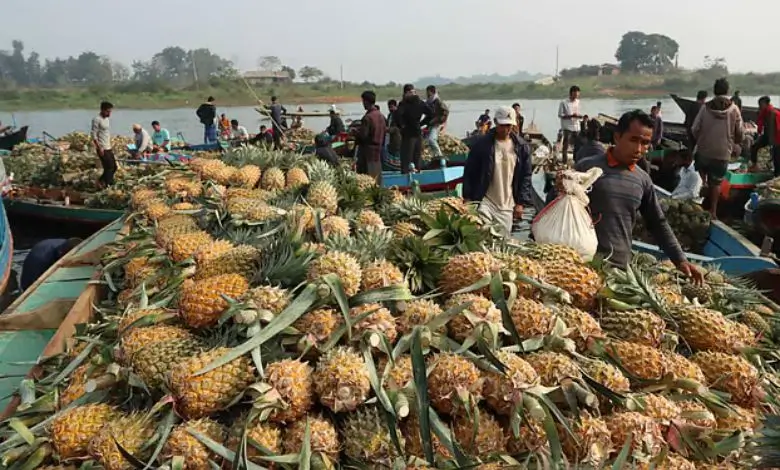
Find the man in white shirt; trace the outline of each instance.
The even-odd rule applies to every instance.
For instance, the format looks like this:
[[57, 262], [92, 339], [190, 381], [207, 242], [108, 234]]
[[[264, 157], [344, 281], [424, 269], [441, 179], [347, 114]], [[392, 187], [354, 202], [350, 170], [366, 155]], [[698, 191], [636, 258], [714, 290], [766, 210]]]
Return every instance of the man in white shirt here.
[[132, 129], [135, 136], [135, 150], [132, 152], [137, 156], [141, 156], [152, 151], [152, 145], [151, 138], [147, 131], [139, 124], [133, 124]]
[[239, 121], [234, 118], [231, 122], [231, 139], [243, 142], [247, 141], [249, 138], [249, 134], [247, 129], [243, 126], [239, 125]]
[[693, 163], [693, 157], [691, 151], [687, 151], [679, 153], [678, 162], [680, 173], [680, 179], [677, 186], [671, 195], [671, 199], [691, 200], [697, 203], [701, 203], [703, 199], [700, 194], [703, 184], [702, 178], [696, 169]]
[[558, 115], [561, 125], [562, 133], [562, 148], [563, 162], [567, 164], [568, 158], [568, 151], [570, 144], [573, 148], [578, 137], [578, 133], [580, 129], [580, 120], [582, 117], [580, 111], [580, 88], [575, 85], [570, 88], [568, 99], [562, 101], [559, 106]]
[[90, 135], [103, 169], [103, 173], [99, 179], [100, 185], [105, 187], [113, 184], [117, 166], [111, 144], [110, 125], [109, 121], [113, 108], [113, 104], [109, 102], [105, 101], [100, 103], [100, 114], [92, 119]]

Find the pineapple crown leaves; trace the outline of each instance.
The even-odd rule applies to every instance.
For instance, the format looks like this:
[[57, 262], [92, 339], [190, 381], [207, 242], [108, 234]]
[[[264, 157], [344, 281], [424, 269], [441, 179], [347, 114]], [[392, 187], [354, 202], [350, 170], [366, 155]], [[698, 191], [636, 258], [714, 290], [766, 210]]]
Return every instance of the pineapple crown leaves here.
[[397, 266], [407, 277], [412, 292], [419, 293], [437, 289], [437, 286], [442, 268], [448, 262], [449, 254], [445, 251], [436, 249], [421, 239], [413, 237], [406, 237], [399, 240], [394, 240], [388, 250], [387, 259]]
[[375, 260], [385, 258], [393, 239], [392, 233], [385, 230], [379, 230], [375, 231], [357, 231], [351, 236], [332, 235], [325, 240], [325, 246], [330, 251], [340, 251], [351, 255], [357, 259], [362, 265]]
[[443, 208], [433, 217], [426, 214], [419, 216], [429, 229], [422, 239], [444, 250], [453, 250], [460, 253], [466, 253], [474, 251], [481, 251], [484, 243], [489, 238], [484, 229], [471, 220], [459, 214], [448, 214]]

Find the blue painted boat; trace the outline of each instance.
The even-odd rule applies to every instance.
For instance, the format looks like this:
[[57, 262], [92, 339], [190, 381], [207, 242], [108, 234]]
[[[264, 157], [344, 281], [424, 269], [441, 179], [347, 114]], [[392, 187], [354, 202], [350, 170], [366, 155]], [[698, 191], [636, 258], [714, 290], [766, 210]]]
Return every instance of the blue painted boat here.
[[[0, 203], [0, 294], [4, 293], [8, 285], [11, 273], [13, 253], [13, 237], [11, 231], [10, 226], [4, 206]], [[3, 168], [3, 174], [5, 173]]]
[[[686, 257], [691, 261], [700, 264], [716, 265], [727, 274], [733, 276], [741, 276], [752, 272], [779, 267], [772, 259], [762, 256], [760, 248], [727, 225], [719, 221], [713, 221], [711, 224], [708, 239], [704, 246], [702, 255], [690, 253], [686, 253]], [[538, 212], [545, 206], [547, 181], [545, 173], [535, 173], [532, 178], [534, 205]], [[633, 240], [632, 246], [636, 251], [649, 253], [660, 259], [667, 258], [659, 246]], [[670, 193], [656, 186], [656, 192], [659, 197], [664, 198], [670, 197]]]
[[431, 170], [425, 170], [415, 173], [403, 174], [399, 172], [382, 172], [382, 183], [385, 188], [396, 187], [401, 190], [406, 190], [411, 189], [414, 185], [419, 185], [420, 191], [425, 192], [447, 190], [452, 190], [463, 181], [463, 175], [464, 167], [460, 166], [456, 167], [449, 167]]

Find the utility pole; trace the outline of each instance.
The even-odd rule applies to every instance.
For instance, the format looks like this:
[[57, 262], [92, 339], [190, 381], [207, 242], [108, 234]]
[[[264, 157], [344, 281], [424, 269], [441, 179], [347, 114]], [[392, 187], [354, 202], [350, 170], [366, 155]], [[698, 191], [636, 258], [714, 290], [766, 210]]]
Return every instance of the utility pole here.
[[340, 87], [343, 91], [344, 87], [343, 68], [343, 64], [340, 64]]
[[555, 69], [555, 73], [554, 77], [557, 81], [558, 78], [559, 66], [559, 47], [560, 46], [556, 45], [556, 56]]
[[199, 90], [199, 83], [197, 71], [194, 58], [194, 54], [193, 51], [190, 51], [190, 58], [192, 66], [193, 74], [194, 79], [196, 87], [196, 90]]

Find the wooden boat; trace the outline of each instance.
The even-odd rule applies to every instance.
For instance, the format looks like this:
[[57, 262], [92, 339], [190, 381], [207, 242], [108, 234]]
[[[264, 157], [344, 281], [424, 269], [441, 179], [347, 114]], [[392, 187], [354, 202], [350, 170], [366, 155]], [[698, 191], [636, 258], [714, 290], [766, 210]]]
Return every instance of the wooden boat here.
[[[684, 123], [678, 123], [667, 121], [663, 121], [664, 129], [662, 141], [662, 146], [671, 149], [676, 149], [685, 148], [688, 139], [687, 130]], [[600, 113], [595, 118], [602, 126], [599, 140], [603, 143], [610, 145], [614, 143], [614, 134], [617, 125], [618, 119], [612, 116]]]
[[55, 264], [6, 309], [0, 320], [0, 350], [3, 360], [0, 370], [0, 406], [3, 410], [2, 419], [10, 415], [19, 403], [19, 398], [15, 395], [23, 377], [34, 377], [39, 371], [35, 364], [40, 360], [63, 351], [66, 339], [75, 334], [75, 325], [86, 322], [92, 312], [93, 304], [99, 301], [100, 284], [92, 282], [96, 276], [103, 248], [107, 244], [115, 240], [123, 226], [124, 220], [117, 220], [91, 236]]
[[24, 126], [17, 130], [0, 138], [0, 150], [11, 150], [17, 145], [26, 142], [29, 126]]
[[38, 200], [27, 198], [17, 198], [8, 196], [3, 198], [3, 204], [9, 215], [61, 221], [76, 222], [101, 227], [106, 225], [120, 218], [125, 211], [120, 210], [99, 209], [76, 205], [66, 205], [62, 201]]
[[[291, 117], [328, 117], [330, 114], [330, 110], [326, 111], [293, 111], [289, 110], [282, 116]], [[270, 117], [270, 110], [260, 107], [255, 107], [255, 111], [262, 115], [266, 117]], [[340, 115], [344, 113], [342, 112], [344, 111], [336, 109], [336, 114]]]
[[387, 188], [394, 187], [404, 191], [419, 187], [420, 192], [428, 192], [449, 190], [453, 190], [457, 185], [463, 181], [463, 175], [464, 167], [460, 166], [456, 167], [449, 167], [432, 170], [425, 170], [415, 173], [403, 174], [399, 172], [382, 172], [382, 185]]
[[3, 294], [8, 286], [12, 270], [13, 254], [13, 238], [6, 212], [3, 206], [0, 206], [0, 295]]
[[[698, 106], [695, 100], [681, 97], [675, 94], [669, 94], [678, 106], [685, 114], [687, 118], [693, 118], [696, 116], [688, 116], [691, 114], [697, 112]], [[742, 105], [741, 110], [743, 121], [747, 122], [749, 121], [758, 122], [758, 117], [759, 109], [756, 107]]]
[[[759, 248], [743, 236], [725, 224], [719, 221], [712, 221], [708, 238], [701, 255], [686, 252], [686, 257], [691, 261], [696, 263], [717, 265], [726, 273], [733, 276], [737, 276], [765, 269], [778, 268], [777, 264], [771, 259], [763, 256]], [[546, 196], [547, 175], [541, 172], [533, 175], [532, 180], [534, 206], [538, 212], [545, 206]], [[667, 258], [659, 246], [638, 241], [632, 243], [634, 250], [649, 253], [661, 259]], [[669, 197], [670, 193], [656, 186], [656, 192], [659, 197]]]

